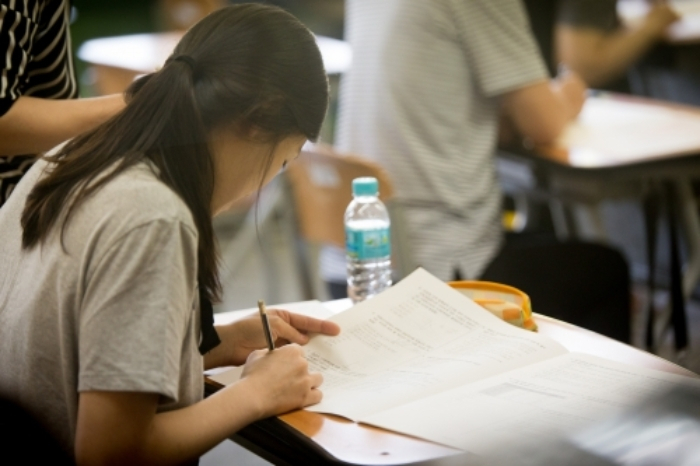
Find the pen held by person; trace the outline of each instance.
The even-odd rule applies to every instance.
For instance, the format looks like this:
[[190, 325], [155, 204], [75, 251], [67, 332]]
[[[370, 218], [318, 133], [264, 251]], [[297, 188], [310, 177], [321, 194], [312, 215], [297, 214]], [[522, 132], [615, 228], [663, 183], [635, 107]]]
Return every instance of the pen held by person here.
[[269, 351], [275, 350], [275, 345], [273, 340], [270, 326], [267, 313], [266, 313], [264, 301], [259, 299], [258, 303], [258, 307], [261, 318], [263, 330]]

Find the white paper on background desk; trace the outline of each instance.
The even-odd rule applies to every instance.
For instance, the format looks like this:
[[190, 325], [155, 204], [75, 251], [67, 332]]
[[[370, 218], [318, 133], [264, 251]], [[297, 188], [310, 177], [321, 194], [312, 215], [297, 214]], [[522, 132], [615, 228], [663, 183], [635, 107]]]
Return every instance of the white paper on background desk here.
[[510, 443], [525, 436], [531, 444], [550, 442], [555, 438], [569, 434], [634, 406], [654, 395], [662, 394], [681, 384], [700, 389], [700, 381], [687, 377], [628, 365], [584, 354], [570, 353], [485, 380], [446, 391], [363, 419], [367, 423], [413, 435], [481, 455], [497, 452], [499, 448], [508, 448]]
[[558, 140], [557, 145], [567, 149], [569, 156], [568, 162], [571, 166], [581, 168], [598, 168], [612, 166], [621, 166], [666, 158], [670, 155], [691, 154], [696, 153], [700, 138], [700, 113], [681, 108], [628, 100], [623, 98], [603, 94], [587, 99], [577, 119], [568, 126]]
[[315, 336], [305, 348], [311, 371], [321, 372], [324, 377], [322, 402], [307, 409], [311, 411], [333, 413], [356, 421], [373, 413], [469, 382], [566, 353], [565, 348], [549, 338], [507, 324], [422, 269], [418, 269], [393, 287], [379, 295], [331, 318], [342, 328], [338, 337]]

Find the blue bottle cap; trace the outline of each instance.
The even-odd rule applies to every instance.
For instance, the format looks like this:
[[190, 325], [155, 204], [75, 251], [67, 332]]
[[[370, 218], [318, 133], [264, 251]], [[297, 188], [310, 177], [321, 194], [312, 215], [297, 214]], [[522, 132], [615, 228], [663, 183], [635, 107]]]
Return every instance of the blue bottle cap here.
[[353, 179], [352, 185], [353, 195], [358, 196], [376, 196], [378, 193], [378, 182], [376, 178], [372, 177], [361, 177]]

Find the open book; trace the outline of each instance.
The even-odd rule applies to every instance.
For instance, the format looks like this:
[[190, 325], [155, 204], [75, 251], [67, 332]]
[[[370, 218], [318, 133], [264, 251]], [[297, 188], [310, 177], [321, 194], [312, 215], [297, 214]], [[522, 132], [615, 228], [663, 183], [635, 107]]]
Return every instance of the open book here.
[[525, 433], [534, 441], [575, 430], [605, 418], [652, 395], [681, 384], [700, 388], [700, 382], [690, 378], [615, 362], [587, 355], [571, 353], [554, 340], [507, 324], [422, 269], [418, 270], [383, 293], [331, 318], [343, 329], [338, 337], [315, 336], [305, 348], [312, 370], [324, 373], [323, 401], [308, 410], [337, 415], [477, 453], [484, 454]]

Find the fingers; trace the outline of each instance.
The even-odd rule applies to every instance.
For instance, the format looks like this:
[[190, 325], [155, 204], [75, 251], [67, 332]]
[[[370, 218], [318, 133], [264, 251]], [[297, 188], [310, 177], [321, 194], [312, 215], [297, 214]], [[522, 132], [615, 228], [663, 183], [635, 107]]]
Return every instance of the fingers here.
[[310, 338], [286, 322], [285, 320], [278, 316], [270, 315], [270, 322], [276, 338], [280, 344], [284, 344], [285, 341], [302, 345], [307, 343]]
[[320, 403], [322, 401], [323, 395], [321, 391], [317, 389], [311, 389], [307, 394], [305, 398], [303, 403], [303, 407], [304, 407]]
[[303, 407], [304, 407], [320, 403], [323, 397], [323, 395], [319, 388], [323, 381], [323, 376], [319, 373], [310, 373], [309, 377], [311, 384], [311, 388], [307, 392], [303, 402]]
[[260, 350], [251, 352], [244, 370], [242, 379], [253, 380], [258, 386], [257, 390], [263, 389], [266, 406], [264, 410], [267, 415], [273, 415], [319, 403], [323, 397], [319, 388], [323, 382], [323, 377], [320, 373], [310, 372], [308, 362], [305, 358], [303, 348], [295, 344], [291, 344], [271, 352]]
[[323, 378], [322, 374], [318, 373], [309, 373], [310, 377], [311, 387], [312, 389], [316, 389], [321, 386], [323, 382]]
[[333, 322], [326, 320], [318, 319], [311, 317], [286, 311], [277, 311], [279, 317], [288, 322], [291, 326], [304, 333], [319, 333], [334, 336], [340, 334], [340, 327]]
[[287, 340], [294, 343], [301, 344], [306, 344], [309, 339], [306, 333], [318, 333], [333, 336], [340, 334], [340, 327], [335, 323], [325, 320], [318, 319], [282, 310], [271, 310], [269, 313], [270, 321], [276, 334], [276, 338]]

